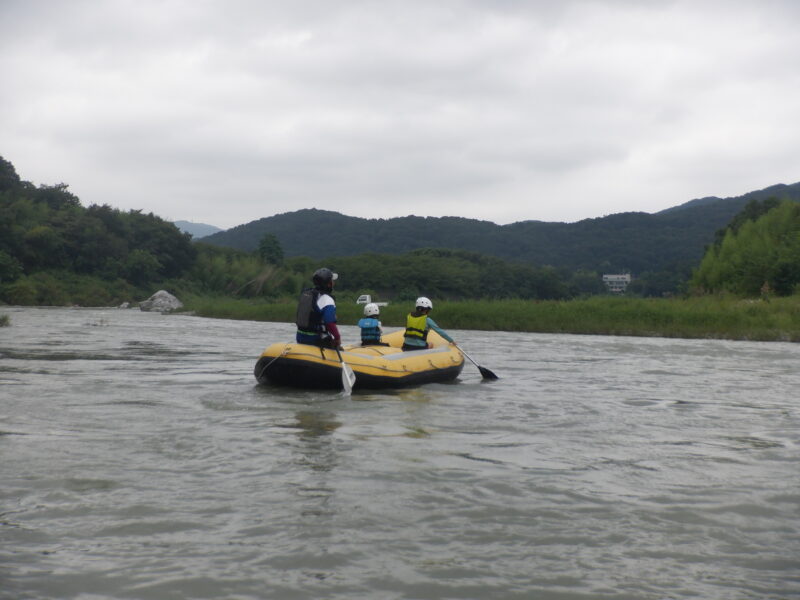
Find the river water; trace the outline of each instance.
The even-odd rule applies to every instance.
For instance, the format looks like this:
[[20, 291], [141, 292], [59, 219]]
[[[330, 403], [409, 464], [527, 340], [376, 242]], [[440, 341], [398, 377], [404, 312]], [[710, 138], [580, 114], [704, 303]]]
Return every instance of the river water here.
[[[485, 383], [470, 362], [456, 382], [394, 392], [342, 394], [296, 391], [257, 385], [251, 370], [265, 345], [293, 337], [291, 325], [206, 319], [128, 310], [6, 307], [12, 326], [0, 329], [0, 599], [162, 599], [177, 598], [251, 599], [771, 599], [800, 598], [800, 344], [450, 331], [471, 357], [501, 377]], [[355, 327], [343, 327], [345, 341], [357, 339]]]

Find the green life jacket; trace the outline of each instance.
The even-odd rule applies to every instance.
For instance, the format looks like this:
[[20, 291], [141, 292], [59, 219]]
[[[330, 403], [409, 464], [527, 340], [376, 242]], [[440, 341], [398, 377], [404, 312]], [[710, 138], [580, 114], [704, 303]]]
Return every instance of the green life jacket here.
[[407, 325], [405, 331], [405, 337], [410, 338], [418, 339], [423, 341], [427, 340], [428, 331], [427, 324], [427, 315], [414, 316], [411, 312], [407, 317]]

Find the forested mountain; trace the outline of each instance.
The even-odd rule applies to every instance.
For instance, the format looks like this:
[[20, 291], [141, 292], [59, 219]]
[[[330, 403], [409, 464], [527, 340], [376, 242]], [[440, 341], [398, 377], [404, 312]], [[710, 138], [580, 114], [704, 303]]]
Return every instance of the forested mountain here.
[[[263, 219], [192, 243], [191, 237], [160, 217], [135, 210], [124, 212], [105, 205], [82, 206], [65, 184], [38, 187], [19, 178], [12, 164], [0, 157], [0, 304], [109, 305], [125, 300], [140, 300], [160, 288], [192, 294], [275, 298], [296, 295], [322, 261], [343, 274], [338, 291], [355, 295], [371, 291], [387, 299], [411, 299], [423, 293], [443, 299], [514, 298], [561, 299], [604, 293], [601, 273], [630, 270], [635, 277], [627, 292], [634, 295], [657, 296], [684, 292], [692, 270], [699, 265], [706, 246], [711, 247], [703, 266], [703, 279], [694, 279], [697, 290], [734, 290], [752, 294], [753, 281], [762, 277], [777, 294], [793, 292], [800, 281], [798, 246], [770, 236], [776, 231], [795, 240], [797, 228], [786, 230], [780, 223], [783, 213], [752, 230], [752, 224], [781, 204], [776, 198], [800, 200], [800, 184], [773, 187], [736, 198], [704, 198], [656, 214], [626, 213], [569, 224], [529, 221], [500, 226], [490, 222], [453, 217], [433, 218], [361, 219], [312, 208]], [[737, 276], [756, 263], [750, 257], [759, 256], [759, 266], [745, 287], [731, 283], [730, 264]], [[239, 249], [219, 244], [228, 236]]]
[[[103, 205], [82, 206], [65, 184], [37, 187], [19, 177], [11, 163], [0, 157], [0, 303], [27, 305], [117, 305], [124, 301], [142, 300], [160, 288], [179, 293], [256, 298], [293, 297], [309, 283], [318, 261], [308, 257], [285, 258], [275, 236], [264, 236], [256, 253], [192, 242], [188, 233], [181, 233], [174, 224], [136, 210], [125, 212]], [[442, 299], [490, 298], [565, 299], [574, 295], [604, 292], [597, 275], [558, 273], [553, 269], [516, 264], [466, 251], [426, 249], [404, 254], [373, 254], [325, 259], [328, 264], [344, 273], [337, 291], [355, 296], [370, 290], [380, 292], [385, 299], [411, 300], [425, 292]]]
[[609, 272], [629, 271], [635, 274], [673, 269], [678, 265], [697, 265], [718, 229], [723, 228], [749, 201], [773, 197], [800, 201], [800, 182], [792, 185], [778, 185], [736, 197], [699, 199], [653, 214], [640, 212], [622, 213], [571, 223], [526, 221], [505, 225], [457, 217], [425, 217], [411, 216], [388, 219], [364, 219], [316, 209], [305, 209], [260, 219], [204, 238], [203, 242], [250, 251], [256, 250], [264, 234], [275, 234], [287, 257], [303, 255], [318, 258], [333, 256], [350, 256], [366, 252], [395, 254], [425, 247], [461, 249], [535, 265], [549, 265], [570, 270]]

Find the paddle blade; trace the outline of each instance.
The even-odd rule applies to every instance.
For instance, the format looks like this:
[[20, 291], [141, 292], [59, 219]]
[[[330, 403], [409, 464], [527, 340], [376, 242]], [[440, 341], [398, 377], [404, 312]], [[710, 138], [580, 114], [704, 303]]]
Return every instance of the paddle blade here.
[[487, 368], [477, 365], [480, 372], [483, 378], [489, 380], [497, 380], [499, 377]]
[[356, 380], [355, 374], [350, 366], [346, 363], [342, 361], [342, 381], [344, 393], [348, 395], [352, 393], [352, 390]]
[[454, 343], [453, 343], [464, 356], [478, 368], [483, 378], [487, 380], [497, 380], [498, 376], [494, 374], [491, 370], [481, 366], [467, 354], [463, 350], [461, 347]]

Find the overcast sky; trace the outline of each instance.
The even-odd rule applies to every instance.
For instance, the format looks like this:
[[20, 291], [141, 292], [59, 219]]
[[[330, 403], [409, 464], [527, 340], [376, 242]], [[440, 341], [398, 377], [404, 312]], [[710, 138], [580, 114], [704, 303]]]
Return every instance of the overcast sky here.
[[570, 221], [627, 211], [655, 212], [702, 196], [734, 196], [775, 184], [800, 182], [800, 0], [451, 1], [89, 0], [0, 0], [0, 155], [13, 164], [21, 177], [38, 185], [65, 182], [84, 204], [108, 204], [226, 228], [283, 212], [313, 207], [366, 217], [455, 215], [506, 223], [524, 220]]

